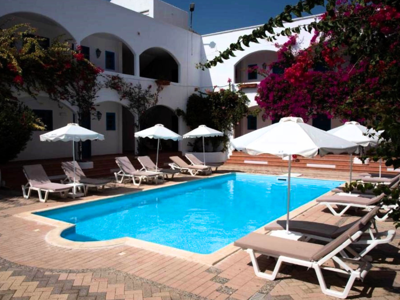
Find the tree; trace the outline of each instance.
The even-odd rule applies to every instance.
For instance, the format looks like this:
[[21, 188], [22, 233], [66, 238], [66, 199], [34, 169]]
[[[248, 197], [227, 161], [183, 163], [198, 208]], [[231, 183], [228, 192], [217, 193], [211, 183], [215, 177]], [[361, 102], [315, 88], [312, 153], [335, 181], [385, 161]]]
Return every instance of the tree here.
[[207, 90], [206, 93], [200, 93], [192, 94], [189, 98], [187, 104], [186, 113], [179, 109], [177, 110], [177, 114], [183, 116], [187, 124], [191, 129], [195, 129], [200, 125], [205, 125], [220, 131], [224, 132], [224, 136], [220, 138], [214, 138], [206, 139], [207, 144], [209, 141], [213, 147], [213, 151], [216, 151], [222, 142], [223, 147], [222, 151], [226, 151], [229, 140], [227, 133], [232, 130], [232, 125], [237, 123], [244, 117], [250, 113], [247, 106], [249, 100], [245, 94], [241, 91], [236, 92], [229, 90], [221, 89], [218, 91]]

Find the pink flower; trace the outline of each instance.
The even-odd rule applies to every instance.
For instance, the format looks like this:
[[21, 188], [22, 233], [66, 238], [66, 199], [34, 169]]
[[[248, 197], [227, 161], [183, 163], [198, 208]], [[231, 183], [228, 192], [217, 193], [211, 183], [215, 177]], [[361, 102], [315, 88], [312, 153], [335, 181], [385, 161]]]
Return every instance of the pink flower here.
[[231, 78], [228, 78], [228, 81], [226, 82], [231, 83], [232, 82]]
[[75, 57], [77, 61], [82, 61], [84, 58], [84, 54], [80, 53], [76, 53], [78, 54], [74, 54], [74, 58]]
[[18, 84], [23, 85], [23, 77], [20, 75], [18, 75], [14, 77], [13, 81]]

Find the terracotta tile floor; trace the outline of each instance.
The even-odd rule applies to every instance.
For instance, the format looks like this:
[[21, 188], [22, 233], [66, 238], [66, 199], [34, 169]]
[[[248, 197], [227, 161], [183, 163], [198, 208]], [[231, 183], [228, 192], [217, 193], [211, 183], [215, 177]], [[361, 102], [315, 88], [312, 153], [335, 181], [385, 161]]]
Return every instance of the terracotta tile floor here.
[[[48, 207], [65, 205], [62, 201], [50, 201], [46, 203], [40, 203], [34, 198], [29, 200], [21, 199], [19, 192], [0, 192], [0, 300], [18, 299], [29, 300], [61, 299], [68, 300], [125, 299], [136, 300], [221, 299], [243, 300], [276, 299], [330, 298], [321, 293], [314, 271], [305, 268], [285, 265], [276, 281], [268, 281], [255, 276], [247, 253], [240, 251], [235, 253], [213, 266], [205, 265], [128, 246], [121, 246], [102, 249], [76, 250], [52, 246], [46, 242], [46, 235], [53, 227], [13, 216], [18, 213]], [[397, 237], [391, 245], [385, 245], [372, 252], [374, 268], [370, 272], [364, 282], [357, 282], [351, 292], [350, 298], [400, 299], [400, 267], [399, 240]], [[299, 219], [336, 224], [351, 222], [355, 217], [338, 218], [331, 215], [317, 205], [295, 217]], [[303, 174], [311, 177], [345, 179], [347, 174], [311, 171]], [[109, 188], [103, 194], [93, 195], [87, 199], [131, 191], [128, 186], [119, 189]], [[260, 255], [259, 259], [261, 270], [271, 270], [274, 264], [274, 260]], [[343, 286], [344, 280], [335, 275], [327, 275], [327, 283], [338, 288]], [[377, 224], [381, 230], [392, 229], [394, 225], [390, 221]], [[230, 169], [262, 173], [262, 168], [249, 169], [229, 166]], [[285, 170], [269, 170], [264, 173], [283, 174]], [[181, 176], [176, 181], [184, 181], [194, 179]], [[224, 167], [222, 172], [228, 171], [228, 167]]]

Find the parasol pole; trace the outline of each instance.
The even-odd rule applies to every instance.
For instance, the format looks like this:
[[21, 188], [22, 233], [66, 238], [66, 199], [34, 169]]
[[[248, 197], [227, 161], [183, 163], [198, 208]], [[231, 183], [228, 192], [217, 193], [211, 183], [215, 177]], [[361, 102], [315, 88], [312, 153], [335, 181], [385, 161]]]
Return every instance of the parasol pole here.
[[205, 166], [206, 163], [205, 158], [205, 149], [204, 136], [202, 137], [203, 147], [203, 165]]
[[157, 149], [156, 164], [156, 171], [158, 171], [158, 158], [159, 154], [158, 156], [159, 152], [159, 149], [160, 139], [158, 139], [157, 145]]
[[290, 199], [291, 181], [291, 167], [292, 155], [289, 155], [288, 168], [288, 179], [287, 196], [287, 214], [286, 227], [286, 231], [289, 232], [289, 223], [290, 205]]

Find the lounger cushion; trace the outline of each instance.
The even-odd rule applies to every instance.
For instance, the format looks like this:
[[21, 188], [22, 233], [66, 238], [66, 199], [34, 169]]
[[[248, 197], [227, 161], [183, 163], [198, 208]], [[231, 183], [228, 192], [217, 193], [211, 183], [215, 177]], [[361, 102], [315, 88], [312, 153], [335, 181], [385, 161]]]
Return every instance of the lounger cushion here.
[[47, 183], [51, 183], [42, 165], [38, 164], [36, 165], [29, 165], [23, 166], [24, 172], [31, 186], [37, 187], [35, 186], [40, 185]]
[[[316, 222], [302, 221], [291, 220], [289, 224], [290, 224], [290, 231], [299, 232], [299, 233], [313, 235], [323, 237], [330, 239], [334, 239], [341, 235], [344, 232], [350, 228], [355, 222], [339, 227], [339, 226], [325, 224]], [[286, 220], [279, 220], [264, 227], [267, 231], [280, 230], [286, 230]]]
[[392, 184], [400, 180], [400, 174], [392, 178], [382, 177], [368, 177], [362, 178], [362, 181], [369, 183], [387, 183]]
[[81, 178], [79, 182], [83, 184], [92, 185], [96, 185], [100, 186], [105, 185], [111, 182], [111, 180], [110, 179], [92, 178], [88, 178], [84, 177], [86, 178]]
[[57, 192], [64, 191], [68, 190], [72, 188], [72, 186], [67, 186], [69, 185], [55, 183], [49, 182], [50, 183], [39, 184], [32, 187], [37, 188], [39, 188], [44, 191], [47, 190]]
[[324, 257], [336, 249], [344, 243], [348, 239], [358, 231], [364, 231], [370, 226], [370, 222], [374, 217], [377, 213], [380, 207], [376, 207], [358, 221], [353, 224], [349, 229], [344, 232], [338, 237], [329, 243], [312, 256], [312, 260], [317, 261]]
[[[68, 162], [62, 162], [62, 168], [67, 177], [72, 180], [75, 178], [75, 181], [80, 182], [82, 178], [84, 178], [86, 177], [83, 171], [79, 165], [76, 161], [72, 161]], [[75, 166], [75, 171], [74, 168], [74, 164]]]
[[372, 198], [361, 197], [349, 196], [342, 196], [338, 195], [328, 196], [324, 196], [318, 199], [317, 200], [318, 203], [322, 203], [326, 202], [331, 203], [355, 204], [360, 205], [364, 205], [368, 206], [370, 205], [374, 205], [378, 203], [382, 200], [385, 195], [383, 192], [382, 194], [376, 197]]
[[250, 233], [250, 234], [240, 239], [233, 244], [244, 249], [252, 249], [257, 252], [267, 255], [275, 257], [283, 256], [295, 258], [308, 261], [312, 261], [311, 260], [314, 254], [321, 250], [324, 246], [311, 243], [290, 240], [277, 237], [270, 236], [257, 233]]
[[137, 171], [134, 167], [130, 161], [128, 157], [117, 157], [115, 158], [118, 165], [123, 171], [123, 172], [127, 174], [131, 174], [137, 172]]

